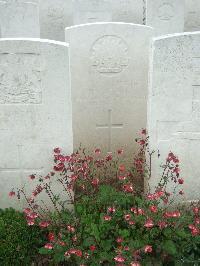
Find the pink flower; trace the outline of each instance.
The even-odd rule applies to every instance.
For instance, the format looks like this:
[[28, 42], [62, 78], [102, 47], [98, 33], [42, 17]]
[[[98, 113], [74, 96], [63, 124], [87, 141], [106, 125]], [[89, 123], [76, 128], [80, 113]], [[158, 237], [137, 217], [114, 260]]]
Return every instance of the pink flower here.
[[177, 218], [181, 216], [181, 213], [179, 211], [176, 211], [172, 212], [165, 212], [164, 215], [165, 218]]
[[136, 223], [133, 221], [129, 221], [129, 225], [134, 225]]
[[113, 218], [111, 216], [107, 215], [105, 215], [103, 219], [106, 221], [109, 221]]
[[94, 186], [98, 186], [99, 182], [99, 180], [100, 179], [96, 178], [92, 180], [91, 184]]
[[62, 163], [57, 164], [55, 167], [54, 165], [54, 170], [57, 171], [63, 171], [65, 167], [66, 166]]
[[108, 207], [108, 212], [113, 213], [117, 212], [116, 211], [115, 207]]
[[35, 224], [35, 221], [31, 219], [27, 219], [27, 223], [30, 227], [31, 226]]
[[117, 256], [113, 259], [117, 262], [122, 263], [125, 261], [125, 258], [120, 255]]
[[90, 249], [93, 253], [96, 249], [96, 246], [95, 245], [91, 245], [90, 248]]
[[96, 148], [94, 152], [97, 156], [98, 155], [102, 152], [101, 151], [98, 147], [97, 150]]
[[66, 246], [66, 245], [64, 241], [58, 241], [58, 244], [61, 246]]
[[194, 236], [200, 235], [200, 230], [195, 226], [191, 224], [188, 226], [191, 231], [191, 234]]
[[144, 247], [144, 252], [147, 253], [152, 253], [152, 249], [153, 251], [152, 246], [148, 245], [147, 245]]
[[35, 174], [34, 176], [33, 174], [28, 177], [32, 180], [36, 179], [35, 178]]
[[159, 221], [158, 224], [159, 228], [162, 229], [167, 227], [167, 223], [163, 221]]
[[153, 205], [149, 207], [150, 211], [154, 213], [157, 213], [158, 211], [158, 210], [157, 206]]
[[155, 225], [154, 224], [152, 219], [148, 219], [148, 221], [147, 219], [144, 225], [146, 228], [151, 228]]
[[123, 164], [119, 166], [119, 170], [120, 172], [124, 172], [125, 170], [125, 164], [124, 166]]
[[178, 183], [181, 184], [185, 183], [184, 182], [184, 180], [182, 179], [178, 179]]
[[195, 224], [200, 224], [200, 218], [195, 218]]
[[141, 133], [142, 135], [146, 135], [147, 133], [146, 129], [142, 129]]
[[118, 237], [116, 240], [117, 243], [121, 243], [125, 240], [121, 237]]
[[117, 151], [118, 155], [122, 155], [124, 153], [123, 149], [118, 149]]
[[49, 232], [48, 237], [49, 242], [50, 241], [54, 241], [55, 240], [55, 236], [53, 232]]
[[193, 213], [197, 215], [199, 212], [199, 208], [197, 207], [195, 207], [191, 210], [193, 210]]
[[65, 252], [65, 256], [69, 256], [69, 255], [73, 254], [79, 257], [82, 257], [82, 251], [77, 249], [70, 249], [69, 251]]
[[28, 214], [27, 212], [27, 217], [31, 219], [35, 219], [38, 218], [39, 215], [37, 213], [33, 212], [29, 212]]
[[59, 154], [61, 153], [61, 149], [59, 148], [54, 148], [54, 153]]
[[117, 177], [119, 178], [117, 179], [122, 180], [126, 180], [126, 176], [123, 176], [121, 175]]
[[105, 161], [111, 161], [112, 159], [112, 154], [108, 154], [105, 159], [107, 160]]
[[9, 197], [13, 197], [17, 194], [13, 191], [9, 192]]
[[51, 223], [47, 221], [43, 221], [39, 223], [39, 226], [42, 228], [47, 228], [50, 224]]
[[140, 266], [142, 265], [138, 262], [132, 262], [131, 261], [130, 266]]
[[50, 243], [46, 243], [48, 244], [45, 244], [44, 248], [51, 250], [53, 249], [53, 245]]
[[31, 209], [30, 208], [26, 208], [22, 211], [26, 214], [27, 214], [31, 212]]
[[123, 188], [124, 192], [131, 193], [133, 192], [133, 186], [130, 184], [125, 184], [127, 185], [123, 185]]
[[131, 217], [131, 215], [130, 214], [126, 214], [125, 216], [124, 214], [124, 219], [127, 221], [129, 221]]
[[68, 231], [72, 233], [76, 232], [75, 231], [75, 228], [73, 226], [69, 225], [68, 224], [67, 229]]

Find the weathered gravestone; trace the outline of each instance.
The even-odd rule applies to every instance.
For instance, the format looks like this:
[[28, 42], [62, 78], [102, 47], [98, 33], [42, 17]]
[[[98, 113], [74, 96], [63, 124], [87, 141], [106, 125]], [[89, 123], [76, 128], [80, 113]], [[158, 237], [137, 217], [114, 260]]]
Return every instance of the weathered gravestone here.
[[185, 31], [196, 31], [200, 30], [200, 1], [198, 0], [185, 0]]
[[179, 175], [185, 179], [186, 200], [195, 200], [199, 198], [200, 184], [200, 177], [199, 162], [200, 154], [199, 150], [200, 144], [200, 32], [191, 34], [190, 33], [171, 35], [168, 37], [159, 38], [155, 39], [154, 45], [153, 65], [151, 71], [152, 87], [150, 93], [148, 121], [150, 137], [151, 148], [156, 150], [159, 149], [161, 155], [161, 159], [153, 163], [153, 174], [151, 182], [152, 186], [157, 182], [161, 172], [159, 165], [161, 161], [163, 162], [170, 150], [178, 155], [181, 163], [182, 173]]
[[184, 1], [182, 0], [147, 0], [146, 5], [146, 24], [153, 27], [155, 30], [155, 36], [163, 35], [172, 33], [176, 33], [183, 32], [184, 30]]
[[1, 0], [0, 3], [0, 37], [5, 38], [15, 38], [19, 37], [30, 38], [35, 38], [40, 37], [39, 13], [38, 4], [34, 2], [25, 1], [19, 0], [9, 0], [5, 1]]
[[102, 21], [107, 22], [112, 21], [112, 19], [111, 0], [74, 0], [73, 9], [74, 10], [73, 14], [74, 20], [73, 18], [74, 24], [74, 25], [88, 23], [100, 22]]
[[60, 145], [67, 152], [72, 153], [72, 131], [71, 108], [71, 98], [69, 78], [68, 47], [66, 43], [53, 42], [40, 40], [1, 39], [0, 42], [0, 180], [1, 194], [0, 207], [5, 207], [12, 206], [12, 202], [8, 197], [8, 193], [12, 188], [21, 185], [27, 179], [30, 174], [47, 174], [52, 166], [52, 149]]
[[144, 20], [145, 12], [144, 14], [145, 6], [145, 1], [143, 0], [111, 0], [112, 2], [112, 21], [115, 22], [127, 22], [132, 23], [143, 24]]
[[125, 148], [127, 154], [133, 153], [135, 145], [134, 140], [138, 131], [143, 127], [146, 127], [146, 107], [148, 82], [149, 50], [150, 42], [152, 35], [152, 29], [146, 26], [122, 23], [96, 23], [71, 27], [66, 29], [66, 40], [70, 45], [70, 58], [71, 78], [73, 109], [73, 124], [74, 144], [77, 149], [82, 142], [82, 146], [92, 150], [96, 147], [101, 147], [104, 151], [109, 152], [114, 151], [118, 148]]
[[64, 41], [65, 37], [65, 27], [73, 25], [73, 7], [72, 0], [40, 0], [39, 9], [40, 7], [40, 18], [41, 34], [41, 38], [51, 39], [60, 41]]

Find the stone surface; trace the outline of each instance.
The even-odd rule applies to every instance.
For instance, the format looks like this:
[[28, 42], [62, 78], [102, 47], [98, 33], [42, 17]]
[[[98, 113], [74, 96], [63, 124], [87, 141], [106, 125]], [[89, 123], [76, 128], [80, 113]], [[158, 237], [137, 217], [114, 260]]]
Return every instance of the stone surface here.
[[185, 0], [185, 31], [199, 31], [200, 29], [200, 1], [198, 0]]
[[183, 32], [184, 30], [184, 1], [182, 0], [147, 0], [146, 9], [146, 24], [153, 27], [155, 30], [155, 36], [163, 35], [172, 33], [176, 33]]
[[150, 137], [151, 148], [156, 150], [159, 149], [161, 156], [161, 160], [153, 163], [154, 174], [151, 183], [155, 184], [158, 180], [159, 175], [161, 171], [159, 167], [161, 161], [163, 162], [170, 150], [171, 150], [179, 156], [182, 170], [181, 175], [185, 180], [184, 186], [186, 191], [186, 196], [187, 200], [194, 200], [199, 197], [200, 185], [200, 180], [199, 159], [200, 155], [199, 151], [200, 141], [200, 32], [195, 33], [190, 33], [171, 35], [168, 37], [156, 38], [154, 44], [153, 65], [151, 71], [151, 81], [152, 85], [150, 93], [148, 119], [148, 125]]
[[1, 38], [36, 38], [40, 37], [39, 13], [38, 5], [36, 2], [15, 0], [8, 0], [2, 1], [4, 0], [0, 1], [0, 34]]
[[41, 38], [56, 40], [60, 41], [64, 41], [65, 37], [65, 27], [67, 27], [73, 25], [73, 9], [72, 0], [40, 0], [40, 16], [41, 34]]
[[111, 0], [112, 2], [112, 21], [115, 22], [126, 22], [139, 24], [143, 24], [144, 18], [145, 1], [143, 0]]
[[71, 77], [73, 109], [73, 116], [74, 144], [76, 149], [82, 142], [82, 146], [92, 150], [96, 147], [101, 147], [105, 152], [114, 151], [118, 148], [125, 148], [128, 154], [132, 153], [135, 146], [134, 139], [137, 133], [141, 128], [146, 126], [146, 107], [148, 80], [149, 52], [150, 40], [152, 36], [152, 29], [146, 26], [122, 23], [96, 23], [71, 27], [66, 29], [66, 40], [70, 45]]
[[100, 22], [102, 21], [107, 22], [112, 21], [112, 17], [111, 0], [74, 0], [73, 9], [74, 25], [88, 23]]
[[0, 187], [4, 187], [3, 192], [1, 189], [1, 196], [0, 207], [5, 207], [12, 206], [12, 202], [8, 197], [8, 192], [13, 188], [24, 182], [31, 173], [47, 174], [51, 167], [53, 162], [52, 153], [53, 148], [60, 146], [67, 152], [72, 153], [72, 132], [71, 109], [71, 96], [69, 78], [68, 47], [66, 43], [53, 42], [49, 42], [38, 39], [31, 39], [27, 40], [19, 39], [1, 39], [0, 42], [0, 159]]

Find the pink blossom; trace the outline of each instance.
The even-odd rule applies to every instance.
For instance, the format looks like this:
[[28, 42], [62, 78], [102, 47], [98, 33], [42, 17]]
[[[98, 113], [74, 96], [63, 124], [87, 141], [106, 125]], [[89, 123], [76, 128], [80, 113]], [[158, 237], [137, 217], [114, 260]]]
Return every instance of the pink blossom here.
[[44, 248], [51, 250], [53, 249], [53, 245], [50, 243], [46, 243], [48, 244], [45, 244]]
[[91, 184], [94, 186], [98, 186], [99, 182], [99, 180], [100, 179], [96, 178], [92, 180]]
[[126, 176], [122, 175], [121, 175], [117, 177], [119, 178], [117, 179], [122, 180], [126, 180]]
[[96, 249], [96, 246], [95, 245], [91, 245], [90, 248], [90, 249], [93, 253]]
[[124, 153], [123, 149], [118, 149], [117, 151], [118, 155], [122, 155]]
[[109, 221], [113, 218], [111, 216], [107, 215], [105, 215], [103, 219], [106, 221]]
[[129, 220], [129, 225], [134, 225], [135, 223], [132, 219], [130, 222]]
[[158, 210], [157, 206], [153, 205], [149, 207], [150, 211], [154, 213], [157, 213], [158, 211]]
[[96, 149], [95, 149], [94, 153], [97, 155], [101, 154], [101, 150], [98, 148]]
[[144, 248], [144, 252], [147, 253], [151, 253], [153, 249], [152, 250], [152, 246], [148, 245], [147, 244]]
[[133, 192], [133, 186], [130, 184], [125, 184], [127, 185], [123, 185], [123, 188], [124, 192], [131, 193]]
[[30, 226], [34, 225], [35, 223], [36, 222], [32, 219], [27, 219], [27, 224]]
[[127, 221], [129, 221], [131, 217], [131, 215], [130, 214], [126, 214], [125, 216], [124, 214], [124, 219]]
[[116, 240], [117, 243], [121, 243], [125, 240], [121, 237], [118, 237]]
[[125, 164], [124, 166], [123, 164], [119, 166], [119, 170], [120, 172], [124, 172], [125, 170]]
[[131, 261], [130, 266], [140, 266], [142, 265], [138, 262], [132, 262]]
[[151, 228], [155, 225], [154, 224], [152, 219], [148, 219], [148, 221], [147, 219], [144, 225], [146, 228]]
[[181, 184], [185, 183], [184, 182], [184, 180], [182, 179], [178, 179], [178, 183]]
[[27, 214], [31, 212], [31, 209], [30, 208], [26, 208], [22, 211], [26, 214]]
[[116, 211], [115, 207], [108, 207], [108, 212], [113, 213], [117, 212]]
[[199, 212], [199, 208], [197, 207], [195, 207], [191, 210], [193, 210], [193, 213], [197, 215]]
[[53, 232], [49, 232], [48, 237], [49, 242], [50, 241], [54, 241], [55, 240], [55, 236]]
[[9, 192], [9, 197], [13, 197], [17, 194], [13, 191]]
[[181, 213], [178, 211], [175, 211], [171, 212], [165, 212], [164, 215], [165, 218], [177, 218], [181, 216]]
[[59, 154], [61, 153], [61, 149], [59, 148], [54, 148], [54, 153]]
[[125, 258], [120, 255], [117, 256], [113, 259], [117, 262], [122, 263], [125, 261]]
[[34, 180], [36, 176], [32, 174], [33, 175], [31, 175], [28, 177], [32, 180]]
[[67, 230], [72, 233], [76, 232], [75, 231], [75, 228], [73, 226], [69, 225], [67, 225]]
[[39, 223], [39, 226], [42, 228], [47, 228], [50, 224], [51, 223], [47, 221], [43, 221]]
[[39, 215], [37, 213], [33, 212], [29, 212], [28, 214], [27, 212], [27, 217], [31, 219], [35, 219], [38, 218]]
[[162, 229], [166, 227], [167, 227], [167, 223], [163, 221], [159, 221], [158, 224], [159, 228]]

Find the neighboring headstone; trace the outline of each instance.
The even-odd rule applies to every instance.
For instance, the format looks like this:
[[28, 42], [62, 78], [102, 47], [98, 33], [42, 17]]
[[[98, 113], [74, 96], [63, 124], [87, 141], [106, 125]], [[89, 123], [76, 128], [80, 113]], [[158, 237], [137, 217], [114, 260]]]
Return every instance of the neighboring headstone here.
[[142, 127], [146, 127], [146, 108], [148, 81], [148, 76], [150, 41], [152, 37], [152, 29], [146, 26], [122, 23], [95, 23], [71, 27], [66, 29], [66, 40], [70, 45], [71, 78], [73, 109], [73, 124], [74, 144], [77, 149], [82, 142], [82, 146], [92, 150], [96, 147], [101, 147], [103, 151], [109, 152], [114, 151], [118, 148], [125, 148], [126, 154], [129, 155], [133, 153], [135, 146], [134, 139], [137, 133]]
[[144, 6], [145, 1], [143, 0], [111, 0], [112, 2], [112, 21], [115, 22], [126, 22], [139, 24], [143, 24], [144, 18], [144, 11], [145, 7]]
[[146, 25], [148, 25], [154, 28], [155, 36], [163, 35], [173, 33], [179, 33], [184, 31], [184, 1], [182, 0], [147, 0], [146, 5]]
[[161, 170], [159, 167], [161, 161], [163, 162], [170, 150], [178, 155], [180, 159], [182, 171], [180, 175], [185, 179], [186, 200], [194, 200], [199, 197], [200, 185], [200, 170], [197, 166], [199, 162], [200, 152], [199, 145], [200, 147], [200, 32], [194, 33], [176, 34], [161, 38], [156, 38], [153, 47], [154, 52], [153, 59], [153, 65], [151, 71], [151, 79], [152, 87], [150, 92], [148, 120], [151, 149], [160, 150], [161, 159], [153, 163], [153, 173], [151, 183], [155, 184], [158, 180]]
[[33, 2], [16, 0], [10, 0], [6, 1], [0, 1], [0, 18], [1, 38], [36, 38], [40, 37], [39, 12], [38, 5], [38, 4]]
[[185, 31], [196, 31], [200, 30], [200, 1], [198, 0], [185, 0]]
[[24, 40], [14, 39], [1, 39], [0, 42], [0, 159], [0, 187], [4, 189], [0, 191], [0, 208], [12, 206], [12, 202], [8, 197], [8, 193], [11, 189], [23, 184], [30, 174], [47, 174], [52, 167], [52, 150], [56, 147], [62, 147], [65, 152], [72, 153], [72, 130], [71, 107], [71, 97], [69, 77], [68, 46], [66, 43], [53, 42], [35, 39]]
[[72, 26], [73, 24], [73, 7], [72, 0], [40, 0], [40, 20], [41, 34], [41, 38], [56, 40], [60, 41], [64, 41], [65, 37], [65, 27]]
[[112, 19], [111, 0], [74, 0], [73, 11], [74, 9], [74, 25], [82, 24], [86, 23], [103, 22], [108, 22], [112, 21]]

